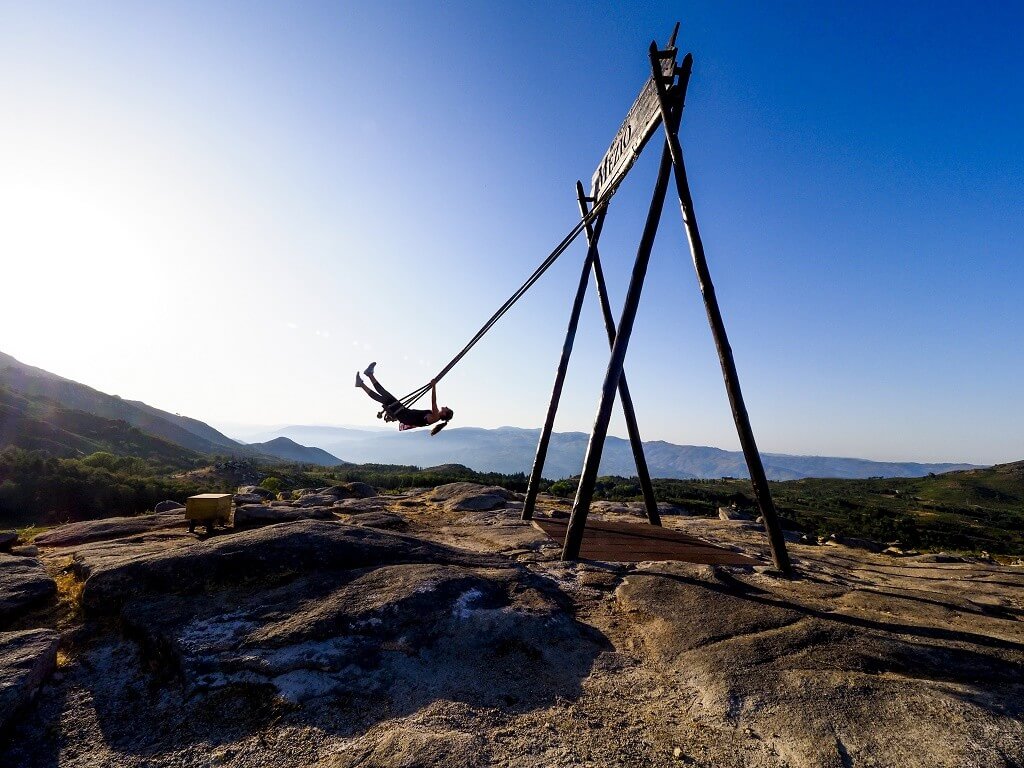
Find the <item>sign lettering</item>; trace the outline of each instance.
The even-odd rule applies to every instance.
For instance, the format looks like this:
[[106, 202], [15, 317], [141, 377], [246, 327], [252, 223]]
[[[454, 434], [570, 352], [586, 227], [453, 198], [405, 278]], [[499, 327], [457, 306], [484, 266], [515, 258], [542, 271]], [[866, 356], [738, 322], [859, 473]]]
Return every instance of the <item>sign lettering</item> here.
[[[656, 86], [652, 78], [648, 78], [593, 175], [590, 194], [596, 201], [608, 190], [613, 190], [629, 171], [645, 145], [658, 126], [661, 116]], [[664, 76], [673, 76], [675, 68], [674, 58], [661, 60], [662, 72]]]

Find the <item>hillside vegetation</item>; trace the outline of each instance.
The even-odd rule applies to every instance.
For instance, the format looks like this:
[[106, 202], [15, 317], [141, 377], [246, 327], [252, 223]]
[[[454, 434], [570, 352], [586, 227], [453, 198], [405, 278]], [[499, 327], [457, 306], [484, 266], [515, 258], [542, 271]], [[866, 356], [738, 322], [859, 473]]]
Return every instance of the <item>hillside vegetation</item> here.
[[150, 509], [163, 499], [182, 499], [199, 492], [232, 490], [222, 483], [210, 482], [197, 483], [185, 478], [173, 476], [174, 468], [134, 457], [116, 456], [107, 452], [97, 452], [80, 459], [61, 458], [41, 452], [9, 447], [0, 452], [0, 527], [45, 526], [86, 519], [137, 514]]
[[82, 457], [98, 451], [110, 452], [118, 455], [138, 457], [146, 461], [179, 467], [188, 466], [203, 460], [199, 453], [144, 431], [123, 420], [108, 418], [69, 408], [55, 400], [44, 396], [16, 392], [0, 385], [0, 447], [14, 447], [29, 450], [41, 450], [55, 456], [69, 458]]
[[[406, 457], [418, 447], [440, 447], [425, 434], [369, 433], [387, 455], [405, 463], [397, 466], [377, 463], [350, 464], [321, 449], [304, 446], [285, 436], [247, 446], [239, 444], [203, 422], [109, 394], [28, 365], [0, 352], [0, 528], [142, 513], [163, 499], [181, 500], [196, 492], [223, 491], [268, 480], [283, 491], [359, 480], [385, 491], [469, 481], [526, 491], [527, 479], [524, 473], [478, 472], [458, 463], [432, 467]], [[771, 483], [777, 506], [789, 523], [813, 535], [846, 534], [912, 547], [1012, 554], [1024, 552], [1024, 462], [917, 477], [853, 479], [811, 479], [805, 473], [863, 476], [867, 471], [905, 474], [952, 465], [897, 465], [820, 457], [789, 457], [772, 454], [765, 456], [770, 475], [792, 478]], [[755, 506], [749, 481], [738, 477], [717, 480], [665, 479], [655, 480], [657, 497], [700, 515], [714, 516], [718, 506], [733, 503], [748, 508]], [[477, 463], [499, 444], [501, 457], [523, 455], [512, 466], [528, 465], [535, 447], [536, 430], [462, 428], [445, 432], [444, 452]], [[652, 470], [661, 467], [665, 477], [720, 476], [739, 472], [740, 453], [651, 442]], [[596, 499], [639, 500], [637, 479], [613, 476], [599, 479]], [[346, 437], [338, 452], [356, 451], [358, 431], [334, 428], [297, 428], [296, 438], [322, 440], [328, 434]], [[576, 492], [575, 479], [544, 483], [542, 489], [570, 499]], [[556, 436], [582, 453], [586, 438], [581, 432]], [[627, 442], [610, 437], [607, 453], [626, 448]], [[558, 477], [557, 462], [548, 461], [548, 472]]]
[[[1024, 461], [984, 468], [921, 477], [856, 480], [826, 479], [804, 479], [771, 483], [772, 494], [780, 514], [799, 525], [806, 532], [822, 536], [834, 533], [870, 538], [882, 542], [896, 541], [911, 547], [1013, 554], [1024, 552]], [[748, 480], [660, 480], [654, 480], [657, 498], [706, 514], [714, 514], [717, 507], [735, 502], [741, 507], [755, 508], [752, 489]], [[596, 498], [633, 501], [642, 497], [636, 478], [600, 478]], [[551, 493], [569, 497], [575, 493], [575, 481], [560, 481], [551, 487]]]
[[[523, 474], [479, 473], [457, 463], [428, 468], [377, 464], [351, 465], [329, 468], [310, 464], [278, 463], [225, 457], [196, 459], [187, 452], [164, 455], [156, 449], [162, 442], [124, 426], [125, 434], [152, 447], [147, 458], [120, 456], [102, 450], [76, 459], [13, 447], [0, 452], [0, 526], [45, 525], [81, 519], [142, 513], [164, 498], [180, 500], [194, 493], [231, 490], [240, 485], [260, 483], [268, 478], [283, 491], [355, 481], [365, 482], [384, 491], [428, 487], [465, 480], [525, 492], [528, 478]], [[1024, 553], [1024, 462], [918, 478], [853, 480], [805, 479], [770, 483], [779, 513], [808, 534], [824, 536], [834, 533], [886, 542], [898, 541], [908, 547], [1013, 554]], [[714, 516], [719, 506], [735, 503], [752, 511], [755, 507], [751, 485], [746, 479], [694, 480], [657, 479], [654, 486], [658, 498], [700, 515]], [[594, 498], [623, 501], [642, 498], [637, 478], [601, 477]], [[569, 499], [575, 495], [576, 480], [545, 481], [541, 489]], [[80, 448], [104, 443], [84, 428]]]

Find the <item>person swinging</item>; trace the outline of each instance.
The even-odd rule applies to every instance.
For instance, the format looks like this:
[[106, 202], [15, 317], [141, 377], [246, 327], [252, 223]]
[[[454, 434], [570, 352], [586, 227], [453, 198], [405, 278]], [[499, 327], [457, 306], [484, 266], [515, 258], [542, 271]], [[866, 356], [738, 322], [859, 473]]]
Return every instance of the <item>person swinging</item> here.
[[363, 372], [373, 385], [373, 390], [365, 384], [358, 371], [356, 375], [355, 386], [364, 390], [368, 396], [383, 406], [378, 416], [386, 421], [399, 421], [399, 431], [434, 425], [430, 435], [435, 435], [443, 429], [454, 416], [453, 410], [445, 406], [439, 407], [437, 403], [436, 383], [431, 381], [432, 406], [430, 410], [407, 408], [393, 395], [384, 388], [374, 376], [376, 362], [372, 362]]

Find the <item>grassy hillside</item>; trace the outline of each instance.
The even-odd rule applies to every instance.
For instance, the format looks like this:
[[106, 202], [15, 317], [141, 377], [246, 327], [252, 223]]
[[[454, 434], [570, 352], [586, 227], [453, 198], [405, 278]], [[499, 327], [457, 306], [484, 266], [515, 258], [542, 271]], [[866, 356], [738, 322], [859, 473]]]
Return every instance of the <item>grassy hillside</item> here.
[[0, 385], [0, 448], [10, 446], [31, 450], [43, 450], [52, 455], [67, 458], [80, 457], [100, 451], [135, 457], [173, 467], [191, 466], [202, 458], [197, 453], [142, 431], [122, 420], [110, 419], [65, 407], [55, 400], [41, 396], [14, 392]]
[[205, 424], [168, 413], [144, 404], [125, 400], [115, 395], [106, 394], [85, 385], [21, 363], [11, 356], [0, 352], [0, 385], [18, 394], [31, 399], [42, 398], [55, 402], [65, 408], [116, 421], [123, 421], [151, 435], [199, 453], [248, 455], [248, 450]]

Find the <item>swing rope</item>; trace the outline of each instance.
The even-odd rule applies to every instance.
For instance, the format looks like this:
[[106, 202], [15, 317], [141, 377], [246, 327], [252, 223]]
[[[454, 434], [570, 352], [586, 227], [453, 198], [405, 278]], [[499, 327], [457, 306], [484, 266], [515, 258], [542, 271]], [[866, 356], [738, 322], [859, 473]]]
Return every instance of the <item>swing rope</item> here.
[[413, 405], [429, 391], [438, 382], [454, 368], [497, 322], [545, 273], [608, 204], [616, 189], [611, 188], [600, 195], [601, 199], [590, 212], [583, 216], [570, 231], [520, 287], [515, 291], [483, 325], [458, 354], [453, 357], [433, 380], [403, 397], [400, 401], [401, 407], [407, 408]]

